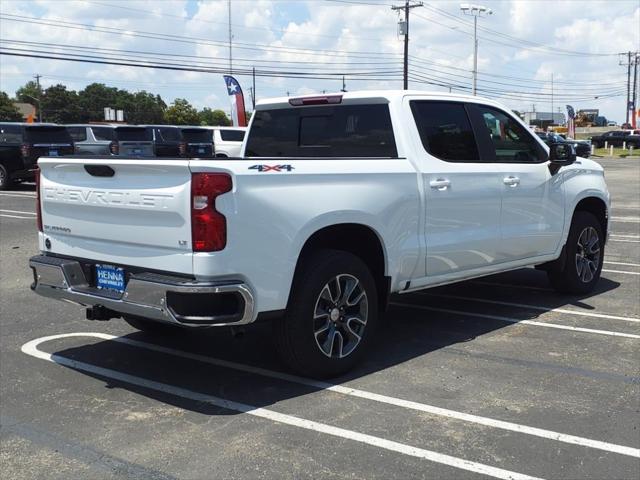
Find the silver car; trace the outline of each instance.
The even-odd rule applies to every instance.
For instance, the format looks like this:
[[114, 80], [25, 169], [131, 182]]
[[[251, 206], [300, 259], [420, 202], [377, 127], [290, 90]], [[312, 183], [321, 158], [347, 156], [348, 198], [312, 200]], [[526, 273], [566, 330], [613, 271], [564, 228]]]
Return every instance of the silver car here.
[[89, 125], [75, 124], [73, 125], [67, 125], [67, 129], [73, 139], [75, 147], [75, 152], [79, 154], [100, 155], [110, 155], [110, 145], [113, 140], [114, 126], [108, 125]]

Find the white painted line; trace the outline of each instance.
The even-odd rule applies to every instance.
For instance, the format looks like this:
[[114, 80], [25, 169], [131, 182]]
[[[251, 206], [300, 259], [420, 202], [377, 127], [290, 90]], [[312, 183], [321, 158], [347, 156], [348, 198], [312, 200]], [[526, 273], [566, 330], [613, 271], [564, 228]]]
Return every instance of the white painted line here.
[[626, 223], [640, 223], [640, 217], [628, 216], [614, 216], [610, 217], [610, 219], [615, 222]]
[[516, 303], [462, 296], [446, 294], [441, 294], [426, 292], [420, 292], [421, 295], [446, 298], [457, 299], [475, 302], [516, 307], [531, 309], [547, 312], [554, 312], [572, 315], [598, 318], [618, 320], [640, 323], [640, 318], [598, 313], [558, 308], [545, 307], [536, 305]]
[[640, 335], [634, 334], [586, 328], [528, 320], [520, 320], [501, 316], [484, 314], [448, 309], [439, 308], [419, 305], [408, 303], [392, 302], [389, 304], [406, 307], [439, 312], [456, 314], [457, 315], [476, 317], [502, 321], [515, 324], [522, 324], [538, 326], [585, 333], [590, 333], [610, 336], [640, 339]]
[[627, 274], [632, 275], [640, 275], [640, 272], [623, 271], [606, 269], [602, 269], [602, 272], [611, 273]]
[[31, 194], [23, 194], [16, 192], [6, 193], [8, 192], [0, 192], [0, 196], [15, 197], [27, 198], [31, 198], [35, 199], [36, 198], [36, 194], [35, 193]]
[[0, 212], [12, 213], [16, 214], [20, 214], [31, 215], [35, 216], [38, 215], [34, 212], [19, 211], [4, 209], [0, 209]]
[[19, 219], [28, 219], [32, 220], [35, 218], [31, 217], [27, 217], [12, 215], [4, 214], [0, 214], [0, 217], [10, 218]]
[[623, 239], [617, 238], [609, 238], [609, 242], [631, 243], [640, 243], [640, 240]]
[[[26, 343], [22, 347], [23, 352], [33, 357], [102, 376], [140, 387], [199, 402], [210, 404], [218, 407], [243, 413], [300, 428], [355, 441], [364, 444], [468, 471], [506, 480], [535, 480], [535, 477], [447, 455], [378, 437], [317, 422], [233, 401], [124, 373], [41, 351], [37, 348], [41, 343], [60, 338], [72, 336], [87, 336], [87, 334], [78, 333], [74, 334], [65, 334], [39, 338]], [[89, 337], [97, 334], [88, 334]]]
[[38, 339], [42, 342], [55, 339], [80, 336], [95, 337], [170, 355], [178, 356], [200, 362], [262, 376], [305, 385], [321, 390], [326, 390], [341, 394], [427, 413], [486, 426], [562, 442], [640, 458], [640, 449], [600, 441], [519, 424], [465, 413], [370, 392], [302, 377], [229, 361], [183, 351], [122, 337], [99, 333], [72, 333]]
[[640, 264], [623, 262], [610, 261], [606, 261], [606, 260], [602, 263], [606, 264], [617, 265], [627, 266], [640, 267]]
[[610, 236], [612, 237], [621, 238], [640, 239], [640, 235], [636, 235], [618, 234], [611, 234]]

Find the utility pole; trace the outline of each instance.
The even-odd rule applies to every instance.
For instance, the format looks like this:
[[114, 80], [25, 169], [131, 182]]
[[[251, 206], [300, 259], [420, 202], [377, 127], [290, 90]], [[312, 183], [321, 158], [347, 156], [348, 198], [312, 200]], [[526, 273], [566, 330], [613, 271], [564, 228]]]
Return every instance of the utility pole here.
[[345, 75], [342, 75], [342, 87], [341, 92], [347, 92], [346, 88]]
[[[628, 51], [626, 55], [627, 57], [626, 63], [622, 58], [619, 62], [619, 66], [627, 66], [627, 91], [625, 109], [626, 114], [625, 119], [625, 123], [629, 123], [630, 100], [631, 94], [631, 80], [632, 52]], [[635, 59], [635, 53], [634, 56]]]
[[38, 119], [39, 123], [43, 123], [42, 122], [41, 99], [40, 101], [41, 93], [40, 78], [43, 77], [39, 74], [35, 74], [33, 78], [35, 78], [39, 98], [37, 100], [38, 105], [37, 109], [38, 113]]
[[233, 72], [232, 69], [232, 27], [231, 20], [232, 16], [231, 9], [231, 0], [228, 0], [228, 25], [229, 47], [229, 73], [231, 76]]
[[255, 99], [256, 95], [255, 76], [255, 67], [252, 67], [252, 107], [254, 111], [255, 109]]
[[484, 6], [472, 4], [466, 4], [466, 3], [459, 6], [464, 15], [470, 15], [474, 17], [474, 55], [473, 78], [473, 85], [472, 92], [475, 97], [477, 90], [477, 76], [478, 70], [477, 66], [478, 56], [477, 22], [478, 17], [492, 15], [492, 10]]
[[409, 15], [410, 9], [423, 6], [422, 2], [411, 4], [410, 5], [409, 0], [405, 0], [405, 6], [392, 6], [391, 9], [394, 10], [404, 10], [404, 27], [401, 31], [404, 35], [404, 55], [403, 78], [403, 86], [404, 90], [408, 90], [408, 54], [409, 32]]
[[637, 79], [638, 81], [637, 74], [638, 64], [640, 61], [640, 53], [636, 52], [634, 55], [633, 65], [634, 65], [633, 83], [632, 98], [631, 103], [632, 101], [632, 117], [631, 122], [634, 129], [637, 128], [636, 116], [636, 112], [638, 107], [637, 102]]

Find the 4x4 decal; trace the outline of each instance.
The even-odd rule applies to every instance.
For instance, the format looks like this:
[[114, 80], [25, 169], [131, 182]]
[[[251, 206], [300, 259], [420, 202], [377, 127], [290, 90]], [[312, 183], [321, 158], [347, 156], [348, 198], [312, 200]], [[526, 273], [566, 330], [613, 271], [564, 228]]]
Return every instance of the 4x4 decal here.
[[267, 172], [271, 171], [278, 172], [286, 171], [290, 172], [295, 168], [288, 164], [286, 165], [254, 165], [248, 168], [252, 170], [257, 170], [260, 172]]

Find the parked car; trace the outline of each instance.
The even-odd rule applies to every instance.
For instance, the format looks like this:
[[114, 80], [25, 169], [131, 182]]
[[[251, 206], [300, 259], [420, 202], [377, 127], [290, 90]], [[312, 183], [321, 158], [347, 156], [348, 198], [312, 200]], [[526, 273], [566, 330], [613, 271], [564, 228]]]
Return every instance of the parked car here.
[[81, 124], [77, 125], [65, 125], [74, 142], [76, 154], [105, 155], [110, 155], [110, 145], [113, 140], [114, 126], [108, 125], [85, 125]]
[[259, 101], [243, 147], [243, 161], [187, 160], [169, 165], [157, 159], [127, 158], [127, 162], [82, 158], [45, 158], [40, 162], [39, 233], [40, 254], [29, 260], [35, 276], [32, 288], [39, 294], [88, 306], [87, 318], [104, 320], [121, 317], [139, 329], [161, 332], [168, 328], [241, 327], [259, 320], [272, 320], [276, 347], [287, 366], [306, 375], [325, 377], [339, 375], [354, 366], [372, 345], [379, 313], [387, 307], [389, 296], [530, 266], [545, 270], [557, 290], [583, 295], [597, 287], [605, 255], [610, 199], [601, 165], [584, 158], [578, 164], [571, 144], [561, 143], [548, 147], [508, 108], [492, 100], [455, 94], [399, 91], [366, 91]]
[[220, 158], [229, 157], [239, 157], [241, 152], [242, 144], [247, 128], [245, 127], [221, 127], [215, 126], [211, 127], [207, 126], [202, 128], [207, 128], [213, 130], [214, 134], [213, 139], [215, 154], [215, 156]]
[[577, 155], [584, 158], [588, 158], [591, 154], [591, 143], [587, 141], [568, 139], [558, 134], [552, 132], [548, 133], [544, 132], [538, 132], [537, 134], [546, 144], [550, 146], [555, 143], [567, 143], [572, 145]]
[[155, 156], [160, 157], [176, 157], [180, 156], [180, 144], [182, 140], [181, 128], [175, 126], [157, 125], [141, 125], [150, 130], [152, 135]]
[[0, 164], [0, 189], [7, 189], [14, 181], [26, 181], [33, 180], [39, 157], [44, 156], [56, 156], [71, 155], [75, 152], [73, 142], [65, 126], [53, 124], [3, 123], [1, 128], [2, 132], [0, 139], [0, 155], [2, 160]]
[[593, 136], [591, 138], [591, 142], [596, 148], [600, 148], [604, 147], [606, 142], [607, 146], [621, 147], [624, 145], [636, 148], [640, 148], [640, 135], [621, 130], [607, 132], [601, 135]]
[[110, 154], [118, 156], [137, 156], [150, 157], [154, 156], [154, 150], [153, 133], [151, 129], [140, 126], [118, 126], [113, 129], [113, 139], [110, 144]]
[[181, 128], [182, 140], [180, 148], [180, 155], [187, 157], [210, 158], [215, 156], [214, 152], [213, 131], [205, 128], [191, 127]]

